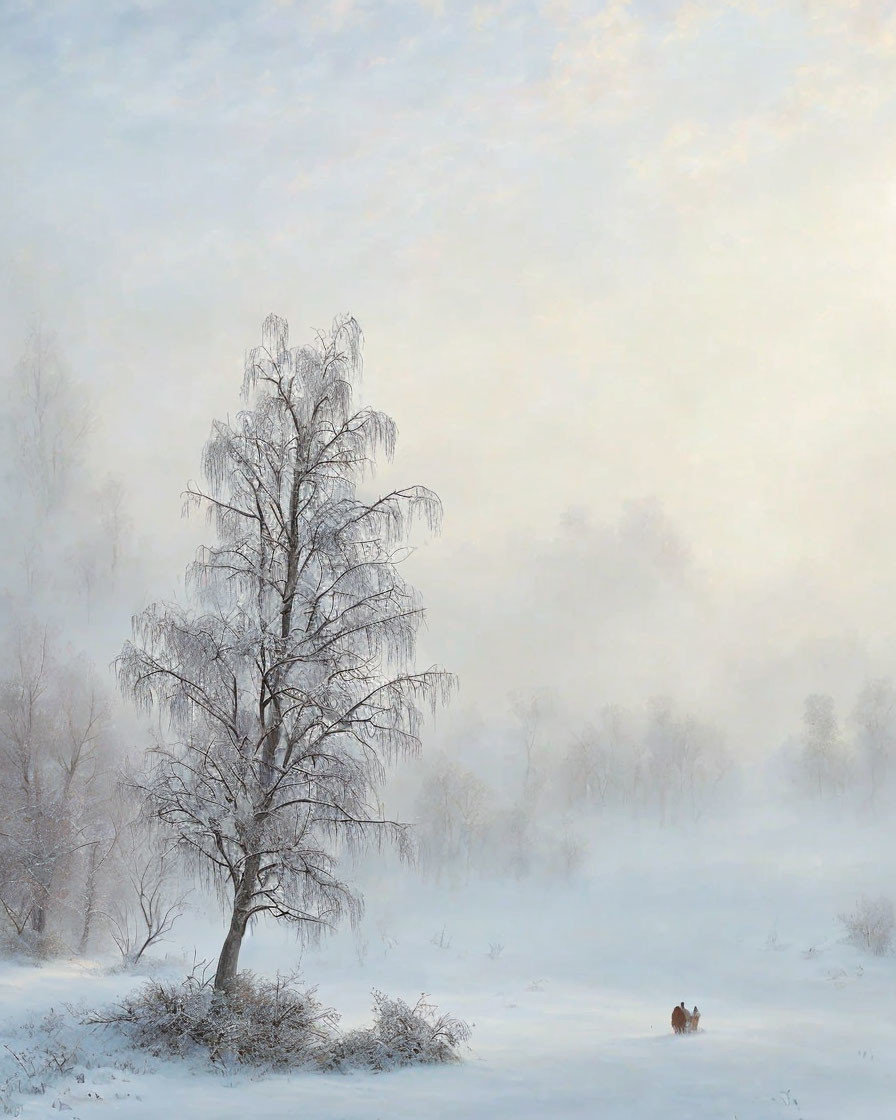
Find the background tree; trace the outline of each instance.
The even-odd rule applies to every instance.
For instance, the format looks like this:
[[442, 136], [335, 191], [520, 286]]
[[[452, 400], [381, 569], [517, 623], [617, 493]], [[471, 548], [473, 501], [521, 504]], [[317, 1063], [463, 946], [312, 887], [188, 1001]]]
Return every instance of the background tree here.
[[183, 886], [178, 875], [176, 855], [146, 820], [139, 816], [120, 824], [109, 853], [114, 861], [118, 877], [118, 888], [102, 915], [112, 938], [126, 964], [136, 964], [147, 950], [166, 938], [186, 909], [189, 890]]
[[867, 773], [870, 804], [874, 807], [889, 774], [896, 738], [896, 692], [890, 679], [879, 679], [868, 682], [860, 693], [849, 719], [855, 730], [857, 751]]
[[208, 510], [216, 527], [217, 543], [201, 551], [188, 573], [190, 605], [153, 605], [140, 616], [118, 663], [123, 686], [143, 705], [159, 704], [170, 718], [170, 740], [155, 751], [144, 789], [152, 809], [220, 892], [230, 919], [214, 978], [217, 992], [232, 990], [246, 926], [263, 913], [313, 934], [360, 905], [338, 873], [339, 847], [389, 835], [401, 842], [403, 829], [374, 811], [375, 790], [389, 758], [418, 751], [422, 704], [443, 700], [453, 681], [442, 669], [415, 672], [412, 659], [423, 608], [397, 569], [408, 550], [401, 544], [411, 519], [420, 516], [435, 530], [442, 512], [436, 494], [417, 486], [365, 502], [357, 492], [378, 450], [393, 455], [395, 423], [382, 413], [352, 405], [361, 370], [361, 333], [354, 318], [341, 318], [310, 347], [289, 349], [287, 322], [272, 315], [263, 325], [263, 342], [247, 359], [243, 389], [246, 407], [233, 422], [216, 422], [202, 458], [206, 489], [189, 488], [186, 504]]
[[524, 800], [528, 799], [537, 788], [541, 775], [539, 771], [540, 737], [545, 717], [550, 715], [552, 710], [552, 701], [549, 693], [545, 688], [529, 692], [517, 692], [510, 696], [511, 710], [519, 725], [523, 755], [524, 768], [521, 794]]
[[420, 854], [425, 865], [434, 871], [438, 880], [446, 867], [460, 868], [465, 878], [469, 877], [474, 858], [482, 850], [488, 821], [487, 809], [495, 803], [495, 793], [471, 771], [443, 754], [424, 778], [417, 805], [418, 832], [420, 843]]
[[[0, 679], [0, 777], [4, 794], [0, 816], [0, 904], [20, 937], [29, 928], [40, 940], [48, 933], [50, 920], [63, 907], [81, 913], [81, 853], [98, 843], [104, 831], [102, 797], [108, 768], [100, 764], [108, 749], [109, 713], [89, 666], [57, 658], [46, 630], [22, 627], [15, 635], [12, 650], [7, 653], [8, 675]], [[84, 883], [91, 890], [89, 863]]]
[[829, 793], [842, 792], [846, 779], [847, 760], [833, 698], [825, 694], [812, 694], [805, 699], [803, 726], [803, 761], [811, 790], [819, 796]]
[[81, 395], [59, 359], [54, 336], [39, 323], [29, 334], [24, 353], [15, 370], [15, 388], [11, 418], [27, 493], [43, 511], [57, 508], [65, 499], [82, 462], [84, 441], [89, 428], [89, 412]]
[[[103, 680], [93, 671], [92, 662], [108, 663], [111, 652], [104, 634], [120, 629], [115, 615], [131, 616], [133, 607], [118, 600], [124, 568], [131, 569], [124, 498], [115, 481], [95, 479], [90, 467], [90, 409], [87, 393], [60, 360], [52, 333], [39, 326], [30, 333], [21, 359], [7, 372], [0, 397], [0, 432], [5, 452], [0, 469], [0, 537], [9, 545], [0, 550], [0, 774], [4, 795], [0, 816], [0, 896], [5, 914], [24, 939], [45, 947], [49, 934], [68, 947], [86, 949], [93, 931], [97, 897], [102, 892], [111, 826], [108, 819], [114, 776], [113, 710]], [[97, 609], [92, 623], [88, 615], [91, 597]], [[125, 554], [129, 565], [118, 565]]]
[[721, 784], [731, 765], [719, 731], [689, 714], [679, 713], [670, 697], [656, 697], [648, 703], [645, 735], [647, 795], [655, 799], [662, 825], [676, 821], [683, 811], [696, 821], [705, 808], [709, 793]]
[[603, 705], [594, 721], [587, 724], [574, 736], [561, 761], [560, 776], [563, 805], [568, 808], [606, 809], [612, 802], [630, 801], [634, 798], [635, 774], [639, 761], [640, 742], [635, 721], [630, 713], [617, 705]]

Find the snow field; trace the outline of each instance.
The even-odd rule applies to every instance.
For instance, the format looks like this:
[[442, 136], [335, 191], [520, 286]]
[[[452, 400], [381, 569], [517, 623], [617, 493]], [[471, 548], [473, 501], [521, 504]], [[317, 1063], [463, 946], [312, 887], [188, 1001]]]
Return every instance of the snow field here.
[[[302, 974], [348, 1028], [369, 1022], [372, 986], [412, 1001], [424, 990], [439, 1007], [476, 1024], [462, 1065], [417, 1068], [388, 1073], [256, 1075], [239, 1068], [218, 1073], [196, 1063], [176, 1063], [123, 1049], [112, 1033], [83, 1028], [85, 1062], [51, 1083], [43, 1095], [16, 1094], [21, 1117], [53, 1117], [67, 1104], [77, 1118], [110, 1115], [146, 1120], [168, 1114], [214, 1118], [306, 1116], [321, 1120], [408, 1120], [412, 1118], [666, 1120], [671, 1115], [702, 1120], [878, 1120], [891, 1114], [896, 1096], [896, 957], [873, 957], [844, 942], [836, 917], [862, 890], [879, 888], [892, 869], [867, 858], [874, 838], [865, 829], [833, 837], [802, 827], [786, 834], [769, 829], [708, 842], [708, 836], [617, 834], [618, 850], [594, 861], [586, 876], [562, 885], [529, 882], [422, 884], [407, 872], [368, 884], [365, 922], [301, 953]], [[139, 977], [76, 963], [6, 964], [0, 974], [4, 1044], [17, 1049], [23, 1019], [69, 1001], [99, 1006], [138, 983]], [[246, 942], [241, 965], [263, 973], [295, 967], [300, 953], [283, 930], [260, 928]], [[186, 950], [212, 955], [221, 932], [213, 913], [195, 915], [177, 932]], [[668, 1015], [679, 1000], [701, 1006], [703, 1030], [696, 1036], [672, 1036]], [[14, 1062], [4, 1050], [3, 1077]]]

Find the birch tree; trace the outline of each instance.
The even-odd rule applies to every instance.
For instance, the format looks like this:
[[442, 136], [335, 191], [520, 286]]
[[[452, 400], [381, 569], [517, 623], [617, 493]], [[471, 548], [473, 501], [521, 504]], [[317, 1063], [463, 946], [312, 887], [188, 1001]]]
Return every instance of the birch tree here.
[[29, 927], [39, 939], [47, 933], [49, 919], [63, 902], [76, 909], [82, 904], [75, 885], [77, 855], [100, 840], [104, 828], [102, 808], [104, 789], [103, 773], [107, 771], [109, 713], [90, 667], [56, 660], [46, 629], [22, 629], [17, 633], [13, 647], [12, 672], [0, 678], [0, 782], [5, 793], [0, 813], [0, 906], [20, 937]]
[[262, 344], [248, 355], [243, 386], [244, 409], [233, 420], [215, 422], [203, 456], [203, 485], [188, 488], [186, 505], [208, 511], [216, 542], [201, 550], [188, 572], [186, 603], [152, 605], [135, 620], [134, 641], [126, 645], [117, 664], [123, 686], [140, 704], [159, 707], [168, 719], [166, 741], [153, 750], [143, 789], [152, 809], [203, 875], [217, 887], [229, 920], [213, 983], [220, 994], [233, 990], [242, 940], [250, 923], [263, 914], [295, 924], [301, 933], [313, 936], [361, 904], [338, 873], [341, 849], [389, 836], [401, 843], [404, 828], [375, 811], [375, 790], [389, 759], [418, 751], [423, 707], [445, 700], [453, 679], [438, 667], [417, 671], [414, 665], [415, 637], [423, 615], [419, 598], [398, 572], [408, 526], [418, 516], [433, 530], [439, 526], [441, 503], [432, 491], [416, 485], [367, 501], [358, 492], [378, 452], [393, 454], [397, 429], [385, 414], [353, 404], [361, 372], [361, 331], [353, 318], [340, 318], [309, 347], [289, 348], [287, 322], [272, 315], [263, 324]]

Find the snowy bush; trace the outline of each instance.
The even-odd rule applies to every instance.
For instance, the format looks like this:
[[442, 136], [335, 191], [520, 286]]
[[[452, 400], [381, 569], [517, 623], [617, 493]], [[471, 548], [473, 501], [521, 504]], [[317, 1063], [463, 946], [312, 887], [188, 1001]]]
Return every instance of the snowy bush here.
[[54, 932], [39, 933], [29, 928], [23, 929], [21, 933], [16, 933], [10, 924], [0, 928], [0, 957], [36, 961], [68, 957], [72, 956], [73, 948]]
[[372, 1027], [347, 1032], [334, 1042], [325, 1064], [330, 1068], [358, 1067], [380, 1071], [416, 1064], [459, 1062], [458, 1047], [469, 1039], [472, 1031], [468, 1023], [442, 1013], [422, 995], [413, 1007], [398, 998], [391, 998], [374, 989], [374, 1023]]
[[334, 1010], [326, 1008], [315, 998], [315, 989], [301, 990], [293, 976], [261, 979], [246, 971], [239, 974], [234, 989], [226, 998], [213, 991], [210, 978], [194, 971], [184, 982], [166, 983], [154, 980], [107, 1011], [93, 1014], [89, 1022], [121, 1027], [131, 1043], [158, 1056], [205, 1052], [213, 1063], [232, 1061], [254, 1066], [283, 1069], [318, 1063], [321, 1050], [329, 1043], [338, 1017]]
[[61, 1012], [52, 1008], [40, 1016], [27, 1020], [19, 1030], [19, 1038], [11, 1045], [5, 1044], [4, 1049], [21, 1072], [32, 1082], [67, 1073], [80, 1061], [83, 1042], [83, 1029], [70, 1009]]
[[308, 1066], [330, 1069], [357, 1067], [380, 1071], [415, 1064], [459, 1061], [458, 1047], [471, 1036], [468, 1023], [439, 1012], [423, 995], [414, 1006], [374, 990], [374, 1026], [341, 1034], [336, 1029], [339, 1015], [319, 1002], [313, 989], [300, 989], [292, 976], [266, 980], [241, 971], [234, 991], [226, 997], [214, 992], [210, 977], [196, 969], [186, 980], [176, 983], [153, 980], [110, 1009], [88, 1015], [87, 1023], [118, 1027], [131, 1044], [158, 1057], [205, 1053], [213, 1063], [234, 1062], [269, 1069], [284, 1069]]
[[47, 1086], [71, 1073], [84, 1059], [85, 1030], [74, 1008], [66, 1005], [62, 1010], [53, 1009], [28, 1019], [12, 1028], [7, 1024], [4, 1043], [0, 1049], [0, 1114], [18, 1116], [22, 1110], [18, 1098], [24, 1095], [41, 1095], [46, 1092]]
[[852, 943], [866, 949], [876, 955], [884, 955], [891, 949], [896, 929], [896, 917], [892, 903], [889, 899], [882, 896], [877, 899], [861, 898], [851, 913], [839, 915], [839, 920], [844, 926]]

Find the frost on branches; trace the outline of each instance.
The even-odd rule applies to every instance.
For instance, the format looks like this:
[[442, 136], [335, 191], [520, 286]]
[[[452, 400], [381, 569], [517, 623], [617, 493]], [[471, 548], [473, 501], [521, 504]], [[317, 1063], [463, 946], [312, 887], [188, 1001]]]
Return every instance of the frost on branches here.
[[471, 1037], [471, 1027], [467, 1022], [450, 1015], [441, 1013], [423, 994], [412, 1008], [401, 998], [392, 998], [374, 988], [374, 1023], [372, 1027], [359, 1029], [344, 1034], [333, 1043], [325, 1063], [329, 1068], [342, 1069], [355, 1067], [381, 1071], [417, 1064], [446, 1063], [460, 1061], [458, 1050]]
[[296, 974], [265, 980], [241, 971], [223, 1004], [217, 997], [203, 970], [198, 968], [181, 984], [152, 980], [111, 1008], [88, 1013], [85, 1023], [118, 1029], [129, 1043], [155, 1055], [204, 1056], [222, 1068], [234, 1063], [269, 1069], [313, 1068], [345, 1071], [353, 1068], [383, 1071], [411, 1065], [459, 1062], [459, 1050], [471, 1036], [470, 1024], [440, 1011], [422, 995], [413, 1007], [374, 989], [374, 1025], [343, 1033], [338, 1028], [339, 1014], [319, 1002], [315, 990], [302, 987]]
[[135, 640], [125, 646], [118, 663], [122, 685], [142, 705], [162, 707], [171, 722], [169, 740], [157, 750], [144, 786], [150, 805], [221, 894], [231, 918], [215, 975], [215, 990], [229, 992], [236, 982], [240, 945], [249, 922], [264, 912], [313, 934], [359, 906], [336, 869], [338, 848], [389, 836], [401, 843], [404, 829], [371, 809], [386, 760], [418, 751], [422, 708], [445, 700], [453, 679], [439, 667], [417, 672], [412, 661], [423, 608], [398, 571], [406, 529], [416, 517], [437, 530], [441, 509], [437, 495], [421, 486], [398, 490], [368, 504], [356, 492], [379, 451], [392, 456], [396, 433], [393, 421], [382, 413], [352, 405], [361, 370], [361, 332], [354, 318], [341, 318], [311, 347], [289, 349], [287, 322], [271, 315], [263, 325], [263, 342], [248, 357], [243, 388], [245, 408], [233, 422], [216, 422], [202, 458], [205, 487], [188, 489], [187, 506], [205, 508], [216, 527], [216, 539], [188, 569], [189, 605], [153, 604], [135, 622]]

